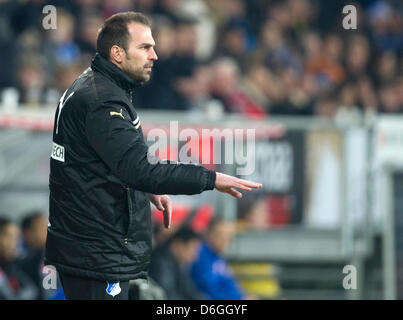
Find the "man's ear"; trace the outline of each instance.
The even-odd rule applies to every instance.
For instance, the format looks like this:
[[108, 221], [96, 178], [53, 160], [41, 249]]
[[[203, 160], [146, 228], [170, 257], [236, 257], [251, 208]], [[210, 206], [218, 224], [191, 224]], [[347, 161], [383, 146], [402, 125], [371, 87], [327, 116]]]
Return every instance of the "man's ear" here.
[[124, 55], [125, 53], [123, 49], [116, 45], [113, 45], [110, 50], [110, 57], [111, 61], [119, 64], [122, 63], [123, 59], [124, 59]]

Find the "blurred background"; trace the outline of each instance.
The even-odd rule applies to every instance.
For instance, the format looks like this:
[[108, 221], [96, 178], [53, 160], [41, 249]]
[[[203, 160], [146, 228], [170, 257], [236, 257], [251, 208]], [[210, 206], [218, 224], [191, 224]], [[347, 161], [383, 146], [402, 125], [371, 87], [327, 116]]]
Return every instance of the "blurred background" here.
[[[162, 128], [169, 136], [169, 121], [179, 121], [179, 131], [187, 128], [248, 129], [255, 129], [255, 145], [247, 160], [254, 163], [254, 173], [240, 177], [263, 183], [262, 191], [247, 193], [239, 201], [210, 191], [194, 197], [174, 196], [173, 229], [168, 233], [162, 229], [162, 214], [154, 210], [155, 244], [185, 285], [176, 288], [163, 272], [154, 268], [150, 283], [133, 283], [133, 295], [142, 299], [403, 299], [403, 116], [403, 2], [399, 0], [323, 1], [319, 0], [108, 0], [36, 1], [0, 0], [0, 299], [48, 299], [55, 296], [55, 291], [44, 288], [47, 273], [42, 262], [48, 210], [48, 177], [54, 113], [61, 95], [89, 65], [96, 51], [96, 33], [104, 20], [113, 14], [124, 11], [139, 11], [151, 17], [158, 60], [155, 64], [151, 81], [134, 93], [134, 105], [139, 111], [145, 136], [154, 128]], [[218, 133], [206, 142], [201, 138], [192, 145], [194, 162], [200, 162], [202, 153], [211, 151], [215, 157], [226, 158], [225, 139]], [[353, 4], [357, 11], [357, 29], [343, 29], [343, 6]], [[43, 25], [45, 5], [56, 7], [57, 29], [46, 30]], [[234, 175], [243, 163], [218, 161], [206, 167]], [[209, 261], [209, 249], [215, 253], [217, 261]]]

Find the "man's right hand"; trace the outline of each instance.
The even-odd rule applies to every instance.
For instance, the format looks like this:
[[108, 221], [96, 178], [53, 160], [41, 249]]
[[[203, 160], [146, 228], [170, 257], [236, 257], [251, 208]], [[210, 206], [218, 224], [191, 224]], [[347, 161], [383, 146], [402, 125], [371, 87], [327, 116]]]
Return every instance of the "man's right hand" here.
[[242, 193], [236, 190], [235, 188], [243, 190], [250, 191], [253, 189], [258, 189], [262, 187], [262, 184], [241, 179], [228, 175], [217, 172], [216, 175], [215, 187], [218, 191], [222, 192], [227, 193], [237, 198], [242, 198]]

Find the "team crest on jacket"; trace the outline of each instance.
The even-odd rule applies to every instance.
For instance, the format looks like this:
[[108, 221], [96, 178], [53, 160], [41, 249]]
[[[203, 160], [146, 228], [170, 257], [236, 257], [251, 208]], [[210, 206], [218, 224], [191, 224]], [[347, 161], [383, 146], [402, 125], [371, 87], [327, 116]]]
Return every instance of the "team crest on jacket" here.
[[107, 286], [106, 290], [107, 294], [112, 296], [113, 297], [117, 295], [121, 292], [121, 290], [119, 282], [117, 282], [111, 283], [107, 282]]

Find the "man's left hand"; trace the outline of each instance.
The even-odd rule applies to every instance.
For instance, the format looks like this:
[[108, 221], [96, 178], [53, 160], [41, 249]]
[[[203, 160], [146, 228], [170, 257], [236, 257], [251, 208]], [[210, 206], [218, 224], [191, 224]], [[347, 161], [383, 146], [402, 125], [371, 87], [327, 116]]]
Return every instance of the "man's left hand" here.
[[166, 195], [157, 195], [151, 194], [150, 199], [151, 202], [155, 205], [158, 210], [163, 211], [164, 223], [165, 228], [170, 228], [171, 222], [172, 206], [172, 202], [170, 198]]

